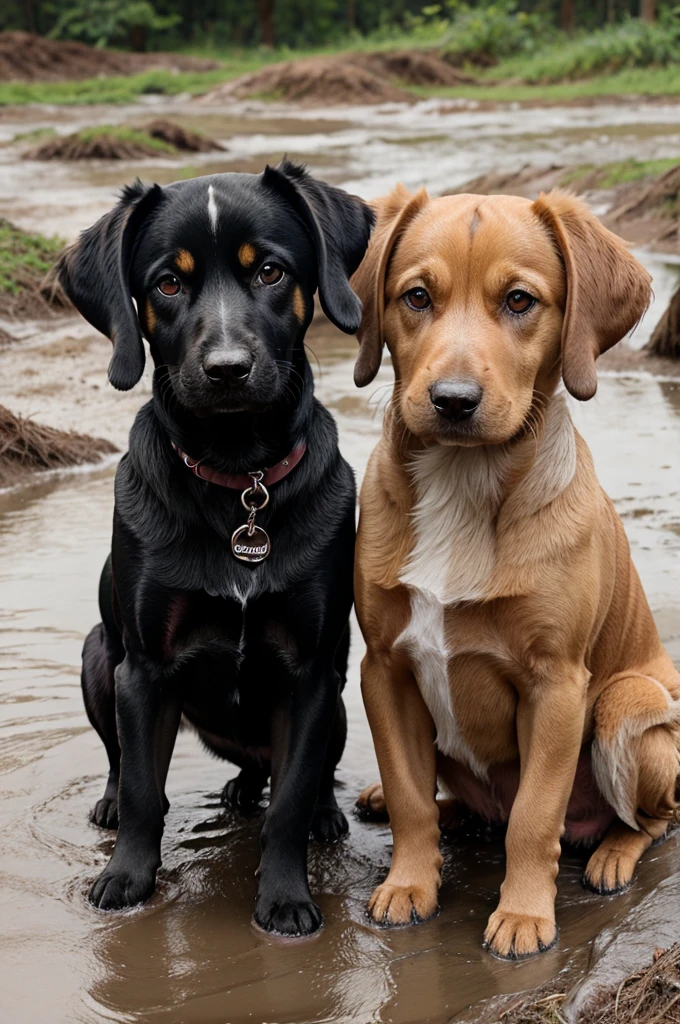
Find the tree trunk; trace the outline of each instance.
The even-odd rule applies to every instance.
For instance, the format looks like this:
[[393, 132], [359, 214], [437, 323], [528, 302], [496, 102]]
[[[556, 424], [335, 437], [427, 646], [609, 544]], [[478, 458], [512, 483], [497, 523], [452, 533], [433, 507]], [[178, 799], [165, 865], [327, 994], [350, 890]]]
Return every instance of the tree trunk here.
[[653, 23], [656, 19], [657, 0], [640, 0], [640, 17], [642, 21], [649, 23]]
[[680, 359], [680, 286], [674, 294], [666, 310], [657, 324], [645, 349], [651, 354], [677, 359]]
[[129, 43], [130, 47], [133, 52], [146, 52], [147, 46], [147, 30], [146, 26], [137, 24], [130, 27], [129, 32]]
[[575, 0], [561, 0], [560, 8], [559, 25], [560, 29], [568, 33], [573, 32], [575, 25]]
[[28, 32], [35, 33], [36, 31], [36, 21], [33, 0], [24, 0], [24, 5], [25, 27]]
[[347, 28], [350, 33], [353, 33], [356, 27], [356, 0], [348, 0], [347, 5]]
[[273, 48], [275, 44], [273, 18], [274, 0], [258, 0], [258, 9], [261, 43], [265, 46]]

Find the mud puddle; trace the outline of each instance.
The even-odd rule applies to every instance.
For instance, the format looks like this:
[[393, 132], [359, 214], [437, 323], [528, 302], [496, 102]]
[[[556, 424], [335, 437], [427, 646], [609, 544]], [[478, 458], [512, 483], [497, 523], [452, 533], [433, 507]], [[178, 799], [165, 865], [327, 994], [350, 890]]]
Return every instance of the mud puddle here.
[[[391, 834], [385, 826], [352, 821], [350, 837], [339, 848], [310, 850], [311, 885], [327, 919], [322, 933], [311, 942], [275, 943], [251, 929], [259, 821], [224, 813], [216, 796], [234, 770], [208, 757], [190, 732], [180, 735], [168, 781], [169, 810], [158, 892], [144, 909], [105, 916], [87, 905], [85, 893], [111, 852], [113, 838], [88, 823], [88, 812], [104, 787], [105, 755], [83, 712], [78, 681], [82, 638], [96, 619], [97, 578], [110, 540], [113, 467], [44, 479], [0, 498], [0, 889], [4, 893], [0, 940], [0, 1014], [13, 1022], [170, 1024], [304, 1024], [414, 1024], [483, 1019], [483, 1000], [532, 988], [559, 974], [567, 988], [582, 975], [602, 928], [617, 933], [631, 913], [664, 894], [663, 879], [680, 871], [680, 834], [646, 855], [629, 892], [604, 900], [580, 887], [585, 854], [565, 850], [558, 885], [559, 947], [522, 965], [501, 963], [481, 951], [481, 937], [504, 873], [503, 836], [495, 830], [469, 828], [446, 840], [441, 916], [417, 928], [386, 932], [368, 925], [364, 904], [389, 863]], [[466, 109], [442, 115], [430, 103], [318, 120], [300, 117], [314, 132], [289, 124], [274, 142], [263, 111], [245, 106], [229, 135], [227, 159], [253, 160], [276, 149], [324, 157], [352, 189], [374, 196], [402, 177], [412, 187], [425, 180], [434, 192], [508, 161], [550, 160], [561, 145], [580, 146], [578, 162], [591, 162], [575, 129], [593, 128], [585, 137], [602, 162], [639, 152], [636, 123], [658, 126], [645, 142], [647, 157], [665, 145], [678, 108], [615, 108], [485, 112]], [[613, 368], [602, 373], [597, 398], [573, 409], [577, 425], [591, 445], [601, 480], [623, 515], [635, 558], [663, 638], [680, 663], [680, 381]], [[108, 435], [122, 447], [135, 410], [148, 395], [148, 377], [133, 394], [118, 394], [104, 384], [110, 346], [77, 320], [24, 325], [18, 341], [4, 350], [0, 402], [52, 424]], [[95, 170], [87, 183], [69, 167], [20, 163], [12, 146], [1, 151], [0, 215], [70, 238], [110, 205], [115, 174], [121, 184], [145, 170], [145, 163]], [[380, 428], [390, 383], [388, 366], [365, 393], [351, 385], [355, 344], [318, 319], [309, 334], [320, 396], [337, 416], [343, 452], [361, 475]], [[378, 776], [359, 691], [360, 638], [355, 627], [347, 691], [350, 739], [339, 771], [340, 801], [349, 815], [359, 789]], [[641, 254], [654, 276], [655, 304], [630, 344], [644, 343], [679, 279], [678, 261]], [[598, 146], [590, 138], [609, 124], [623, 127]], [[64, 131], [89, 114], [80, 110], [58, 126]], [[192, 105], [174, 103], [190, 128]], [[116, 111], [97, 111], [99, 120], [115, 120]], [[140, 104], [125, 115], [139, 117]]]

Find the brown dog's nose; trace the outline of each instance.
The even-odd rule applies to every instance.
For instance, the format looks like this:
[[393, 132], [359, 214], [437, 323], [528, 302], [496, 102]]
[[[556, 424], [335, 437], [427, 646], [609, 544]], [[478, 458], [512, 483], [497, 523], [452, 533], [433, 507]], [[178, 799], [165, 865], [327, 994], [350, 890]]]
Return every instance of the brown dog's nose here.
[[244, 352], [228, 354], [217, 351], [207, 355], [203, 364], [204, 371], [211, 381], [233, 387], [237, 387], [245, 384], [252, 370], [253, 361], [251, 357]]
[[448, 420], [459, 422], [470, 418], [478, 407], [482, 400], [483, 390], [481, 386], [473, 381], [445, 379], [435, 382], [430, 388], [430, 396], [433, 406], [440, 415]]

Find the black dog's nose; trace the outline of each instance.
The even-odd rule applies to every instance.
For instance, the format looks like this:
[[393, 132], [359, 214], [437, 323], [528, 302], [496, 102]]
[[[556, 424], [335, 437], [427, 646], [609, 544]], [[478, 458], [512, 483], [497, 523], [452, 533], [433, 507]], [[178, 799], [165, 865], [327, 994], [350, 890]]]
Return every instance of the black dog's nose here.
[[252, 370], [253, 362], [251, 357], [243, 352], [230, 354], [217, 351], [207, 355], [203, 364], [204, 371], [211, 381], [234, 387], [245, 384]]
[[470, 418], [478, 407], [482, 399], [483, 393], [482, 387], [473, 381], [465, 380], [446, 379], [435, 382], [430, 388], [430, 395], [433, 406], [442, 417], [455, 422], [459, 422]]

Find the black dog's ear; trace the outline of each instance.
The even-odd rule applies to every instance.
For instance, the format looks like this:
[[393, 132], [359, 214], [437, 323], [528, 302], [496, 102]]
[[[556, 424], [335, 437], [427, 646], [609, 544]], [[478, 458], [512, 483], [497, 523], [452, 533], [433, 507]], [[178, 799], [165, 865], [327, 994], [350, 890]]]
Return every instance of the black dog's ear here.
[[348, 334], [353, 334], [358, 330], [361, 320], [361, 302], [350, 287], [349, 279], [359, 265], [365, 253], [374, 221], [373, 211], [360, 198], [309, 176], [305, 168], [284, 159], [275, 169], [267, 165], [263, 175], [263, 184], [275, 190], [286, 199], [302, 219], [308, 230], [316, 250], [318, 265], [319, 297], [324, 312], [335, 325]]
[[134, 184], [125, 188], [116, 207], [80, 235], [79, 240], [66, 251], [60, 259], [57, 272], [60, 282], [69, 298], [84, 317], [113, 343], [113, 353], [108, 370], [109, 381], [117, 390], [129, 390], [140, 380], [144, 369], [145, 355], [140, 326], [132, 301], [129, 281], [133, 245], [141, 225], [161, 196], [161, 189], [158, 185], [146, 186], [138, 179]]

